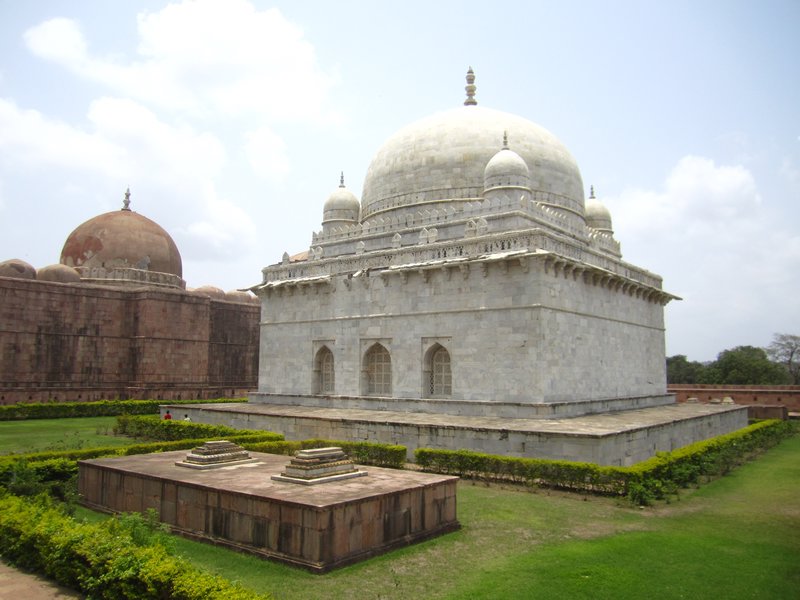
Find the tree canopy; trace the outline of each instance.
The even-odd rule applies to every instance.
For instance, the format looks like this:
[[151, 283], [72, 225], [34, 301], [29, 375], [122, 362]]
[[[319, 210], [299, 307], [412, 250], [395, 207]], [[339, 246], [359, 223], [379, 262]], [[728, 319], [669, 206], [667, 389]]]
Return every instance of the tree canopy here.
[[791, 379], [791, 384], [800, 384], [800, 336], [788, 334], [775, 334], [772, 342], [766, 350], [768, 355], [771, 360], [784, 366]]
[[773, 342], [767, 350], [752, 346], [739, 346], [719, 353], [716, 360], [705, 364], [694, 361], [688, 361], [686, 355], [677, 355], [667, 358], [667, 382], [671, 384], [761, 385], [783, 385], [797, 383], [800, 376], [800, 336], [776, 334]]

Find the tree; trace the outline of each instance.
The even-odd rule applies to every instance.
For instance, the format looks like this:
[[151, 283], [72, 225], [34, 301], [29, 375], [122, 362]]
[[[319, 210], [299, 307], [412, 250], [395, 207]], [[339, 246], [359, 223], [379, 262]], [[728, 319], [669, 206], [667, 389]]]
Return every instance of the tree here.
[[787, 334], [776, 334], [773, 335], [773, 340], [766, 350], [768, 355], [771, 360], [784, 366], [790, 377], [793, 384], [800, 384], [800, 336]]
[[686, 355], [675, 355], [666, 359], [667, 373], [667, 384], [694, 384], [700, 381], [704, 367], [702, 363], [692, 361], [688, 361]]
[[700, 383], [742, 385], [782, 385], [788, 383], [790, 378], [784, 366], [770, 361], [764, 349], [751, 346], [740, 346], [735, 348], [721, 352], [716, 361], [708, 365], [702, 374]]

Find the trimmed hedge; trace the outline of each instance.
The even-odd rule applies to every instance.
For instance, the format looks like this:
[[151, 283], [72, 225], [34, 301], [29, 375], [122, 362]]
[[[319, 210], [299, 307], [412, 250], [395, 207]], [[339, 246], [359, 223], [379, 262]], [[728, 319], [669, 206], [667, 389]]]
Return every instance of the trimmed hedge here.
[[311, 439], [300, 441], [285, 441], [245, 443], [240, 445], [250, 451], [286, 455], [292, 455], [300, 449], [319, 448], [334, 446], [341, 447], [357, 464], [371, 465], [388, 468], [402, 469], [406, 461], [407, 448], [405, 446], [384, 444], [368, 442], [356, 442], [316, 439]]
[[18, 566], [43, 573], [63, 585], [80, 591], [93, 599], [110, 599], [152, 600], [168, 598], [176, 600], [267, 600], [272, 596], [258, 595], [220, 577], [200, 570], [181, 558], [170, 555], [164, 546], [157, 543], [142, 544], [135, 538], [133, 530], [120, 519], [112, 519], [96, 524], [80, 523], [69, 517], [44, 498], [33, 501], [10, 495], [0, 497], [0, 551], [5, 559]]
[[646, 504], [675, 492], [679, 488], [698, 483], [701, 477], [723, 475], [747, 460], [753, 455], [773, 446], [786, 437], [797, 433], [797, 425], [786, 421], [769, 420], [759, 422], [732, 433], [695, 443], [671, 452], [664, 452], [630, 467], [614, 467], [574, 462], [489, 455], [463, 450], [455, 451], [420, 448], [415, 451], [415, 461], [426, 471], [457, 475], [466, 478], [516, 482], [578, 491], [626, 495], [635, 503]]
[[193, 400], [171, 401], [143, 400], [109, 400], [86, 402], [42, 403], [20, 403], [12, 405], [0, 405], [0, 421], [9, 420], [42, 419], [81, 417], [114, 416], [126, 414], [136, 415], [159, 414], [159, 406], [166, 404], [237, 403], [246, 402], [246, 399], [216, 399], [214, 400]]
[[259, 430], [251, 430], [237, 429], [227, 426], [198, 423], [176, 419], [164, 420], [157, 416], [145, 416], [119, 415], [113, 433], [139, 438], [162, 441], [205, 438], [227, 439], [232, 436], [254, 435], [269, 436], [265, 441], [278, 441], [284, 439], [283, 435]]
[[[210, 439], [220, 439], [212, 436], [211, 438], [192, 438], [170, 441], [159, 441], [122, 447], [111, 447], [75, 450], [43, 452], [0, 457], [0, 487], [13, 486], [21, 477], [32, 478], [44, 484], [59, 484], [69, 481], [78, 472], [77, 461], [94, 458], [135, 455], [186, 449], [190, 449], [201, 445]], [[244, 435], [228, 436], [225, 439], [241, 445], [261, 443], [281, 443], [273, 441], [277, 438], [281, 439], [281, 435], [269, 432], [249, 432]]]

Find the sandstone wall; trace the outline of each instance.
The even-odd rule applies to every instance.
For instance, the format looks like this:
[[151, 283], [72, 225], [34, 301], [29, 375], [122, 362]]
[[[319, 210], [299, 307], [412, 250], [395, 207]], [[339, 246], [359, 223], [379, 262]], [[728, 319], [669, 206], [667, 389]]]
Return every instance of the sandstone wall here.
[[243, 394], [257, 385], [257, 372], [259, 307], [255, 305], [214, 300], [180, 291], [143, 289], [123, 290], [87, 285], [0, 278], [0, 403], [7, 404], [20, 401], [67, 401], [143, 397], [162, 399], [204, 398]]

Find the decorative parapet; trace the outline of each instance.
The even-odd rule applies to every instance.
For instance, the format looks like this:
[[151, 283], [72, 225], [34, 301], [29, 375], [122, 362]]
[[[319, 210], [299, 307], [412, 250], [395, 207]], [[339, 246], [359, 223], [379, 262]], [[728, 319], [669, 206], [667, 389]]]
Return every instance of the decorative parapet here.
[[337, 275], [416, 264], [445, 259], [476, 258], [480, 256], [511, 251], [535, 252], [540, 251], [549, 252], [586, 265], [596, 267], [653, 288], [661, 289], [662, 279], [653, 273], [626, 263], [608, 252], [602, 252], [583, 243], [542, 228], [532, 228], [519, 231], [510, 231], [499, 233], [489, 233], [468, 238], [369, 251], [361, 254], [341, 255], [321, 259], [274, 265], [263, 269], [263, 283], [250, 288], [255, 291], [269, 287], [316, 285], [320, 283], [332, 284], [330, 278]]
[[616, 273], [553, 253], [541, 250], [530, 251], [522, 250], [510, 250], [485, 254], [475, 257], [462, 257], [436, 260], [392, 266], [372, 273], [384, 279], [397, 275], [405, 282], [411, 272], [418, 274], [426, 282], [431, 271], [443, 270], [449, 279], [456, 271], [466, 280], [474, 271], [486, 278], [490, 264], [497, 264], [505, 273], [511, 265], [517, 265], [526, 273], [531, 267], [531, 261], [541, 262], [545, 273], [558, 277], [571, 278], [575, 281], [581, 280], [586, 284], [604, 288], [648, 301], [666, 305], [669, 301], [680, 298], [664, 291], [659, 287], [651, 286]]
[[[328, 232], [320, 231], [312, 234], [312, 246], [339, 243], [364, 237], [384, 235], [404, 230], [410, 231], [437, 226], [441, 228], [464, 227], [467, 222], [478, 218], [493, 217], [512, 211], [525, 215], [539, 223], [579, 236], [585, 236], [585, 230], [574, 226], [573, 222], [577, 213], [570, 218], [570, 211], [554, 201], [560, 198], [550, 193], [525, 191], [519, 194], [500, 194], [484, 199], [479, 197], [452, 200], [444, 206], [440, 203], [411, 212], [384, 217], [376, 215], [360, 223], [333, 228]], [[387, 237], [386, 247], [390, 246], [392, 237]]]
[[128, 267], [75, 267], [84, 282], [109, 285], [132, 284], [138, 284], [181, 289], [185, 289], [185, 281], [177, 275]]
[[588, 239], [591, 246], [601, 251], [607, 252], [621, 258], [621, 247], [619, 242], [609, 233], [599, 231], [589, 228], [589, 232]]

